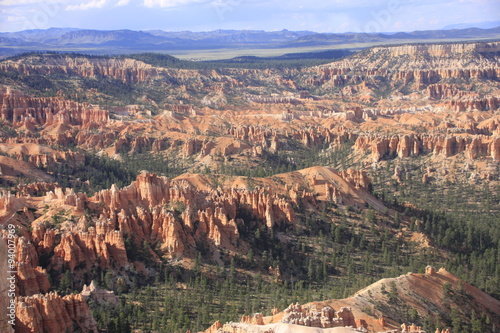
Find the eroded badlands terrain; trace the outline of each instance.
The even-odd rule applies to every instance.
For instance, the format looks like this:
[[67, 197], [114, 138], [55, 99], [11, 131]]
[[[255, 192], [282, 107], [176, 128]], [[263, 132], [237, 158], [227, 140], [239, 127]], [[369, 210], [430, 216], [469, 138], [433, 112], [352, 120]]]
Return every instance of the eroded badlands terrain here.
[[[254, 69], [182, 69], [161, 67], [132, 59], [51, 54], [28, 54], [0, 61], [0, 167], [1, 173], [0, 222], [7, 243], [10, 225], [15, 228], [16, 296], [16, 332], [94, 332], [114, 329], [163, 332], [199, 331], [216, 332], [346, 332], [355, 330], [382, 332], [495, 332], [500, 326], [500, 277], [498, 213], [500, 208], [500, 42], [375, 47], [319, 67]], [[201, 280], [217, 294], [226, 280], [232, 296], [185, 305], [181, 323], [166, 303], [144, 296], [149, 284], [157, 298], [193, 297]], [[10, 331], [2, 315], [1, 332]], [[271, 296], [275, 288], [283, 293], [281, 298]], [[445, 266], [439, 272], [426, 265]], [[108, 310], [98, 313], [101, 302]], [[9, 302], [3, 290], [1, 302]], [[7, 248], [0, 244], [3, 258]]]

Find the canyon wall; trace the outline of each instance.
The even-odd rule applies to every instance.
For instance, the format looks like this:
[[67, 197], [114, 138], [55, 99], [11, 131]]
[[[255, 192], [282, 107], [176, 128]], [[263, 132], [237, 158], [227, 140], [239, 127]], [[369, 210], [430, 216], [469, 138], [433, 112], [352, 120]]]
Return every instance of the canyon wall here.
[[81, 104], [76, 102], [57, 97], [28, 97], [17, 91], [7, 89], [0, 92], [0, 119], [10, 122], [15, 126], [21, 126], [25, 125], [28, 128], [38, 125], [49, 126], [57, 124], [80, 125], [85, 128], [97, 125], [102, 126], [109, 120], [109, 111], [85, 104]]
[[386, 136], [369, 135], [360, 135], [355, 142], [354, 149], [359, 152], [365, 153], [371, 151], [372, 160], [376, 162], [384, 158], [391, 158], [398, 157], [403, 158], [411, 156], [417, 156], [430, 153], [437, 156], [449, 157], [464, 152], [469, 159], [476, 159], [480, 157], [486, 157], [491, 158], [495, 161], [500, 161], [500, 137], [479, 136], [427, 135], [426, 134], [420, 135], [414, 134], [410, 135], [394, 135], [390, 137]]

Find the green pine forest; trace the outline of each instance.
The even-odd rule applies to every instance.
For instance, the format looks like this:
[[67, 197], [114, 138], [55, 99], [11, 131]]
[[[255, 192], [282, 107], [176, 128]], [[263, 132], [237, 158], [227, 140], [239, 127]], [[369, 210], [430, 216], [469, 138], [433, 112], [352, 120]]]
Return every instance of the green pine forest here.
[[[86, 277], [88, 283], [93, 278], [103, 288], [114, 290], [120, 298], [120, 304], [115, 309], [90, 303], [100, 329], [106, 329], [110, 332], [126, 332], [133, 329], [141, 329], [145, 332], [179, 332], [205, 330], [215, 321], [238, 321], [241, 315], [259, 312], [269, 316], [273, 307], [282, 310], [292, 303], [344, 298], [384, 277], [395, 277], [408, 272], [423, 272], [427, 265], [445, 268], [495, 297], [500, 297], [500, 231], [497, 227], [500, 189], [468, 183], [450, 183], [444, 188], [421, 183], [422, 169], [419, 164], [424, 162], [419, 158], [406, 160], [403, 166], [408, 172], [408, 179], [403, 185], [392, 179], [397, 160], [384, 161], [384, 168], [370, 175], [373, 180], [373, 194], [385, 202], [386, 206], [397, 211], [393, 217], [380, 213], [370, 207], [338, 207], [333, 204], [322, 204], [317, 211], [302, 211], [298, 206], [298, 225], [268, 230], [251, 223], [239, 229], [242, 240], [252, 246], [250, 252], [233, 256], [223, 252], [221, 258], [224, 264], [220, 266], [212, 262], [208, 244], [197, 244], [198, 256], [194, 258], [192, 270], [166, 260], [161, 266], [149, 261], [146, 254], [152, 245], [145, 243], [141, 250], [128, 243], [127, 254], [130, 259], [142, 261], [156, 268], [154, 278], [145, 279], [138, 274], [132, 277], [132, 286], [124, 284], [119, 272], [102, 271]], [[88, 179], [92, 185], [89, 193], [102, 188], [109, 188], [109, 183], [128, 184], [142, 168], [170, 177], [178, 176], [182, 171], [172, 159], [150, 155], [129, 156], [123, 164], [101, 157], [89, 155], [82, 170], [59, 170], [55, 173], [59, 181], [71, 183], [74, 178]], [[262, 177], [316, 165], [324, 165], [341, 169], [353, 165], [348, 153], [353, 143], [346, 143], [343, 147], [325, 154], [318, 149], [307, 152], [298, 150], [293, 155], [295, 159], [304, 158], [298, 163], [291, 165], [282, 162], [279, 155], [267, 153], [268, 163], [245, 170], [228, 165], [222, 158], [216, 170], [202, 170], [202, 172]], [[437, 324], [429, 313], [426, 317], [418, 314], [411, 308], [401, 307], [401, 322], [415, 322], [429, 332], [440, 326], [452, 327], [455, 332], [484, 332], [484, 327], [474, 328], [472, 323], [451, 315]], [[405, 226], [427, 235], [434, 246], [427, 249], [418, 249], [416, 244], [404, 242], [397, 238], [397, 232]], [[58, 283], [60, 292], [72, 292], [66, 278]], [[293, 238], [293, 242], [284, 244], [277, 240], [281, 233]], [[280, 279], [270, 273], [269, 267], [280, 270]], [[241, 216], [247, 221], [253, 218], [241, 211]], [[489, 319], [478, 316], [478, 320], [485, 324]]]

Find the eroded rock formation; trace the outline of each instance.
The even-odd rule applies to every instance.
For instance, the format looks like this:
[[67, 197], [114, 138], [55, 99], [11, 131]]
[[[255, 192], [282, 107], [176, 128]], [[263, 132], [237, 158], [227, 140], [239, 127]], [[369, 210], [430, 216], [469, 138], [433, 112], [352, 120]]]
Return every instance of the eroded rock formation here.
[[0, 119], [11, 122], [16, 126], [21, 126], [27, 122], [31, 122], [38, 125], [43, 125], [47, 127], [53, 125], [80, 125], [86, 128], [97, 125], [104, 125], [109, 119], [109, 111], [88, 105], [89, 104], [82, 104], [56, 97], [28, 97], [19, 92], [8, 89], [0, 92]]
[[44, 293], [48, 292], [50, 285], [46, 270], [41, 268], [39, 265], [39, 258], [34, 245], [24, 237], [18, 237], [16, 240], [16, 253], [17, 277], [16, 282], [19, 289], [19, 295], [30, 296], [39, 293]]
[[64, 57], [54, 57], [45, 63], [36, 65], [32, 64], [11, 62], [6, 62], [1, 64], [0, 68], [5, 71], [15, 71], [23, 74], [28, 75], [34, 72], [42, 75], [63, 74], [76, 74], [87, 77], [94, 78], [101, 76], [107, 76], [128, 83], [138, 83], [150, 79], [152, 76], [157, 74], [157, 70], [153, 67], [142, 62], [131, 59], [119, 59], [97, 58], [91, 59], [84, 57], [76, 57], [66, 56]]
[[119, 298], [115, 295], [113, 291], [102, 289], [97, 286], [93, 280], [88, 286], [84, 285], [81, 295], [86, 299], [91, 298], [95, 302], [99, 304], [105, 304], [109, 306], [114, 306], [118, 304]]
[[[109, 59], [59, 55], [37, 62], [34, 55], [21, 60], [6, 60], [0, 64], [0, 69], [26, 75], [65, 75], [93, 80], [103, 78], [131, 84], [162, 81], [167, 97], [159, 103], [145, 94], [139, 105], [105, 108], [73, 101], [62, 91], [55, 97], [32, 97], [5, 87], [0, 90], [0, 118], [6, 125], [0, 136], [0, 152], [5, 155], [0, 166], [1, 176], [16, 178], [6, 160], [13, 161], [25, 170], [29, 164], [50, 174], [62, 164], [79, 167], [85, 164], [85, 154], [65, 148], [75, 147], [121, 160], [130, 155], [152, 152], [167, 158], [195, 161], [190, 171], [218, 167], [223, 163], [252, 167], [275, 157], [283, 151], [314, 150], [330, 164], [334, 163], [336, 149], [348, 150], [353, 142], [357, 157], [370, 152], [372, 160], [415, 157], [429, 153], [435, 160], [460, 154], [471, 160], [500, 161], [500, 132], [498, 83], [500, 67], [495, 59], [500, 42], [422, 46], [375, 47], [350, 58], [326, 65], [300, 70], [261, 70], [229, 69], [197, 71], [159, 68], [131, 59]], [[341, 173], [322, 173], [276, 178], [288, 186], [279, 193], [265, 186], [273, 180], [264, 179], [261, 188], [247, 185], [214, 187], [160, 177], [144, 171], [132, 184], [123, 188], [113, 186], [90, 197], [48, 182], [16, 186], [16, 192], [2, 191], [0, 198], [0, 215], [21, 225], [32, 222], [31, 229], [20, 230], [16, 245], [19, 328], [22, 332], [94, 331], [95, 326], [80, 295], [46, 294], [50, 287], [46, 270], [40, 267], [41, 258], [46, 259], [43, 266], [57, 273], [99, 269], [112, 271], [145, 268], [127, 256], [127, 248], [140, 246], [151, 260], [159, 260], [157, 252], [174, 257], [195, 256], [197, 243], [233, 251], [241, 244], [240, 227], [251, 220], [254, 226], [272, 228], [276, 225], [295, 223], [295, 206], [316, 209], [322, 200], [361, 207], [370, 183], [365, 171], [347, 169]], [[356, 318], [348, 307], [304, 307], [294, 305], [285, 311], [284, 321], [320, 328], [349, 325], [361, 328], [367, 326], [364, 318]], [[285, 94], [246, 100], [232, 110], [214, 110], [227, 105], [241, 90], [250, 87], [265, 97], [271, 84], [287, 89]], [[242, 318], [243, 324], [264, 326], [264, 317], [257, 315]], [[290, 91], [314, 87], [325, 96], [312, 96], [305, 90], [294, 96]], [[400, 183], [406, 180], [404, 167], [395, 167], [394, 176]], [[433, 182], [438, 173], [428, 171], [421, 180], [425, 183]], [[90, 285], [84, 292], [110, 298]], [[441, 274], [429, 270], [424, 278], [437, 279]], [[269, 270], [279, 282], [283, 278], [277, 268]], [[382, 212], [385, 207], [374, 200], [369, 203]], [[229, 325], [227, 331], [245, 332], [243, 328]], [[298, 162], [291, 157], [285, 161], [292, 169]], [[210, 329], [214, 332], [227, 326], [217, 323]], [[490, 172], [484, 179], [491, 181], [497, 177]], [[405, 330], [419, 331], [418, 327], [406, 326]], [[367, 167], [370, 163], [360, 159], [360, 165]], [[475, 172], [473, 180], [484, 177]], [[385, 326], [386, 320], [381, 316], [380, 325]], [[207, 107], [194, 110], [204, 103]], [[155, 251], [147, 248], [155, 244]]]
[[[377, 77], [384, 77], [392, 84], [401, 83], [405, 85], [411, 84], [417, 89], [423, 89], [428, 86], [450, 78], [461, 79], [483, 79], [496, 80], [500, 75], [500, 66], [483, 54], [494, 52], [500, 47], [498, 42], [488, 43], [437, 45], [409, 45], [385, 47], [376, 47], [366, 50], [358, 55], [329, 64], [316, 67], [316, 75], [307, 79], [307, 83], [314, 86], [322, 85], [336, 87], [347, 85], [357, 85], [363, 82], [377, 82]], [[430, 89], [433, 98], [440, 96], [439, 90]]]
[[97, 324], [91, 315], [87, 304], [80, 294], [75, 295], [73, 294], [62, 297], [57, 294], [52, 292], [44, 295], [40, 294], [24, 297], [18, 297], [16, 309], [16, 332], [25, 333], [36, 333], [40, 332], [55, 333], [78, 330], [82, 332], [97, 332]]
[[236, 221], [238, 211], [245, 210], [270, 228], [275, 224], [294, 222], [294, 212], [290, 203], [276, 195], [266, 193], [262, 190], [251, 191], [232, 189], [228, 191], [215, 191], [207, 192], [196, 189], [185, 181], [178, 182], [152, 174], [142, 173], [132, 185], [119, 190], [114, 185], [111, 189], [99, 192], [94, 197], [89, 199], [93, 204], [103, 203], [102, 215], [106, 218], [125, 235], [143, 241], [160, 242], [161, 247], [173, 255], [180, 255], [195, 244], [195, 239], [203, 239], [213, 242], [214, 246], [233, 247], [239, 236]]
[[281, 322], [286, 323], [305, 326], [325, 328], [336, 327], [344, 327], [349, 326], [356, 327], [355, 319], [350, 309], [351, 308], [342, 307], [339, 311], [335, 311], [332, 307], [327, 306], [320, 308], [313, 305], [303, 305], [298, 304], [291, 304], [284, 312]]
[[480, 157], [490, 157], [496, 161], [499, 161], [500, 150], [499, 137], [491, 137], [478, 135], [474, 136], [459, 136], [449, 135], [445, 136], [437, 135], [421, 135], [414, 134], [410, 135], [393, 135], [392, 137], [371, 135], [372, 136], [358, 136], [354, 146], [355, 151], [365, 153], [371, 150], [371, 156], [373, 161], [378, 161], [384, 158], [391, 158], [398, 157], [402, 158], [424, 154], [430, 154], [448, 157], [461, 153], [465, 153], [470, 159], [476, 159]]

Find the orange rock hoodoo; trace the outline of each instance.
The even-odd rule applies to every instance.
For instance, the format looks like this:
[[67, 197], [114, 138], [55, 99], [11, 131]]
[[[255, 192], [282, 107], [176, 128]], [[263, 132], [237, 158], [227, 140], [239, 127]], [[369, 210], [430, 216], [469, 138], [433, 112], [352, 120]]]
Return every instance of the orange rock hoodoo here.
[[97, 332], [97, 324], [90, 314], [90, 311], [86, 302], [80, 294], [73, 294], [62, 297], [55, 293], [49, 293], [44, 295], [38, 294], [33, 296], [21, 297], [17, 300], [16, 313], [16, 332], [25, 333], [45, 332], [50, 333], [56, 333], [79, 330], [86, 332]]
[[95, 203], [104, 203], [103, 214], [113, 228], [117, 228], [124, 234], [142, 241], [160, 242], [161, 247], [173, 255], [180, 255], [188, 248], [194, 246], [196, 239], [208, 239], [214, 246], [233, 247], [239, 236], [237, 225], [237, 212], [242, 209], [247, 210], [250, 214], [270, 227], [277, 223], [294, 223], [294, 212], [290, 203], [278, 196], [266, 193], [262, 190], [250, 191], [232, 189], [228, 191], [216, 191], [206, 192], [195, 189], [187, 181], [175, 181], [152, 174], [143, 173], [129, 186], [118, 190], [115, 185], [109, 190], [100, 191], [89, 201]]
[[44, 293], [48, 292], [50, 285], [47, 275], [46, 270], [38, 266], [38, 255], [33, 244], [24, 237], [18, 237], [16, 244], [16, 254], [17, 274], [17, 278], [16, 280], [20, 295], [30, 296], [39, 293]]
[[[38, 266], [38, 255], [34, 245], [23, 236], [15, 238], [16, 287], [15, 331], [23, 333], [49, 332], [54, 333], [69, 331], [97, 332], [97, 325], [90, 313], [87, 304], [80, 294], [73, 294], [62, 297], [55, 293], [46, 293], [51, 286], [45, 270]], [[11, 332], [5, 322], [0, 320], [0, 332]], [[6, 293], [1, 293], [0, 304], [4, 304]], [[3, 240], [0, 247], [2, 251]], [[2, 259], [8, 257], [2, 255]]]
[[373, 161], [378, 161], [384, 158], [393, 158], [397, 156], [401, 158], [429, 153], [442, 156], [447, 157], [463, 152], [471, 159], [475, 159], [481, 156], [486, 157], [490, 157], [496, 161], [500, 161], [500, 137], [474, 136], [456, 136], [450, 135], [446, 136], [434, 135], [393, 135], [392, 137], [370, 136], [361, 135], [357, 139], [353, 148], [359, 152], [366, 152], [370, 150]]

